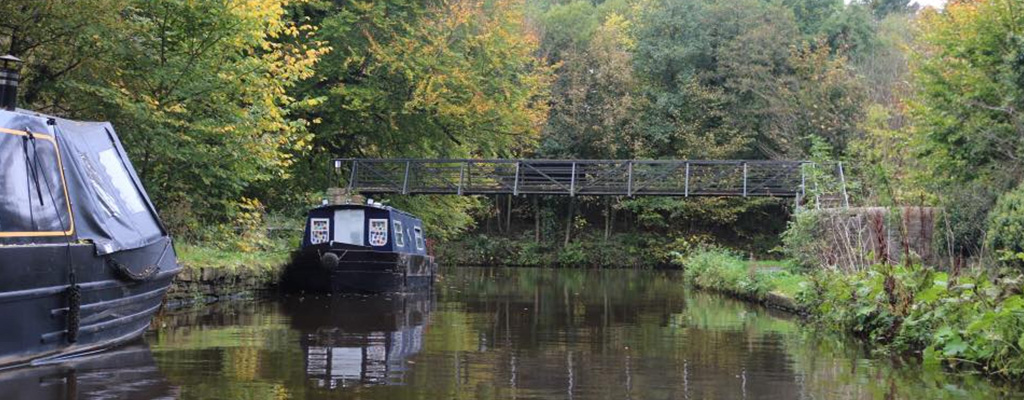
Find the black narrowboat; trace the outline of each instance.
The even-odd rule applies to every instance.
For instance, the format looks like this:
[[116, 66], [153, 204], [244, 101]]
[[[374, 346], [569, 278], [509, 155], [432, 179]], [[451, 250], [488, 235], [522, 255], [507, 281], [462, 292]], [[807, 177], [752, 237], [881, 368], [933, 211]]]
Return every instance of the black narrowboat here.
[[16, 73], [6, 70], [7, 81], [0, 75], [0, 147], [0, 275], [0, 320], [5, 326], [0, 331], [0, 369], [60, 362], [69, 357], [98, 351], [139, 337], [149, 325], [179, 267], [171, 241], [111, 124], [104, 122], [77, 122], [14, 108], [12, 91], [16, 89]]
[[285, 271], [284, 284], [288, 289], [318, 292], [357, 293], [401, 292], [431, 286], [437, 269], [434, 259], [428, 252], [421, 220], [400, 210], [369, 201], [366, 205], [353, 204], [327, 205], [309, 211], [300, 250], [294, 256], [292, 265]]

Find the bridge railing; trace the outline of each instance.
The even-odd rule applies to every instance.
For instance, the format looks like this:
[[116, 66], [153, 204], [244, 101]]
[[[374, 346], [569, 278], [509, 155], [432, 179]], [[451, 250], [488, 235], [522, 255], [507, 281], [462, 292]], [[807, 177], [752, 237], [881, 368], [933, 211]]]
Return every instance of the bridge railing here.
[[[703, 160], [528, 160], [420, 159], [346, 159], [334, 159], [334, 166], [346, 176], [348, 189], [367, 194], [445, 194], [466, 195], [489, 194], [511, 194], [649, 196], [738, 196], [805, 197], [808, 192], [808, 169], [821, 167], [805, 161]], [[845, 182], [842, 172], [842, 164], [837, 164], [838, 169], [829, 167], [843, 187], [845, 197]]]

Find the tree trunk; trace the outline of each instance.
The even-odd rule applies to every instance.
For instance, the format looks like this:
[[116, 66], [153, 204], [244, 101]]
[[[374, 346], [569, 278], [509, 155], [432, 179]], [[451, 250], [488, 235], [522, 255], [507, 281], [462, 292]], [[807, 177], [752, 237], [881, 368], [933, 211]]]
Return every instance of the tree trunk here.
[[507, 198], [507, 204], [505, 217], [506, 217], [506, 232], [510, 237], [512, 233], [511, 225], [512, 213], [512, 207], [513, 195], [508, 193]]
[[568, 214], [566, 224], [564, 243], [563, 247], [567, 247], [570, 242], [571, 236], [573, 218], [574, 208], [574, 197], [569, 197]]
[[606, 198], [605, 221], [604, 240], [607, 242], [610, 237], [611, 231], [612, 216], [611, 211], [612, 211], [610, 198]]
[[539, 244], [541, 241], [541, 219], [540, 221], [541, 214], [539, 205], [538, 196], [533, 196], [533, 206], [535, 213], [534, 221], [535, 223], [535, 242]]

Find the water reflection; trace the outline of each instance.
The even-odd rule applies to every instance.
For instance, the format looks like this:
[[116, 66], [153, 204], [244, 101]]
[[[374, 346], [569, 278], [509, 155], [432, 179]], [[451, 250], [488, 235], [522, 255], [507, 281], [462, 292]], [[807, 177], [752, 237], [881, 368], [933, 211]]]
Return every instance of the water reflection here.
[[15, 400], [66, 399], [169, 399], [177, 398], [179, 393], [178, 388], [172, 386], [159, 371], [154, 361], [149, 348], [145, 343], [137, 342], [112, 350], [55, 364], [31, 368], [25, 368], [0, 372], [0, 398]]
[[460, 268], [448, 270], [433, 295], [338, 298], [286, 298], [257, 302], [230, 303], [166, 316], [149, 338], [159, 367], [185, 399], [233, 398], [286, 399], [747, 399], [1006, 398], [1018, 395], [1013, 389], [993, 385], [981, 378], [949, 375], [939, 370], [874, 358], [844, 338], [816, 333], [789, 316], [711, 294], [685, 291], [678, 276], [662, 272]]
[[291, 327], [303, 333], [300, 342], [304, 352], [306, 374], [317, 387], [332, 389], [356, 385], [392, 385], [404, 383], [411, 357], [422, 350], [432, 304], [430, 293], [394, 295], [354, 296], [306, 299], [288, 299], [283, 302], [283, 312], [291, 318]]

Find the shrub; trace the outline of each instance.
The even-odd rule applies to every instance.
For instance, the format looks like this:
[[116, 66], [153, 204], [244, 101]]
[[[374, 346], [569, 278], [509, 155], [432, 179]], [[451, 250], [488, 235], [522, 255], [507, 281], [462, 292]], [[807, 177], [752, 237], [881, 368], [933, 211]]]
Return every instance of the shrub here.
[[818, 210], [804, 210], [794, 215], [782, 237], [784, 253], [796, 261], [799, 266], [805, 269], [813, 269], [821, 264], [823, 249], [829, 245], [823, 238], [823, 232], [820, 221], [822, 217], [822, 212]]
[[691, 255], [680, 258], [679, 262], [683, 265], [684, 270], [683, 275], [686, 281], [698, 287], [721, 291], [745, 297], [761, 299], [771, 291], [770, 272], [758, 270], [744, 261], [737, 255], [728, 250], [712, 247], [694, 251]]
[[1024, 267], [1024, 184], [1017, 188], [1000, 196], [995, 206], [989, 214], [988, 221], [986, 244], [994, 251], [997, 257], [1009, 266], [1020, 268]]

